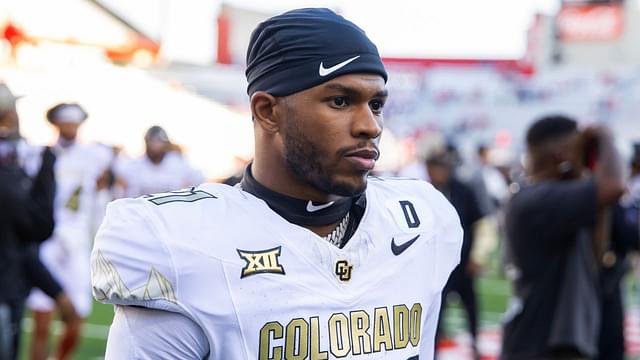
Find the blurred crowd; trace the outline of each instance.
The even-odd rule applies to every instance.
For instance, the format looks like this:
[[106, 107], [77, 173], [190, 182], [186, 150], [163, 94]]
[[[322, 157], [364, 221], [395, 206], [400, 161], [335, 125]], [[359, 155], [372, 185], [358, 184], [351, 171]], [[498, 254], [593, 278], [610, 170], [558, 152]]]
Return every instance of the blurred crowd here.
[[60, 103], [49, 109], [43, 116], [57, 132], [56, 142], [47, 146], [31, 145], [20, 134], [20, 121], [16, 108], [17, 98], [5, 84], [0, 83], [0, 197], [2, 205], [0, 222], [0, 359], [14, 359], [17, 355], [25, 306], [31, 311], [33, 322], [33, 334], [30, 352], [33, 359], [49, 359], [49, 338], [54, 311], [58, 309], [65, 328], [55, 347], [55, 358], [68, 359], [76, 347], [81, 335], [83, 319], [90, 315], [92, 304], [89, 261], [93, 235], [101, 221], [106, 204], [113, 199], [168, 191], [198, 185], [206, 180], [200, 172], [192, 168], [182, 155], [180, 147], [172, 143], [166, 131], [158, 126], [152, 126], [144, 135], [146, 150], [142, 157], [130, 159], [120, 155], [118, 148], [101, 144], [84, 143], [78, 140], [78, 131], [89, 116], [80, 104], [72, 103]]
[[[513, 284], [513, 295], [503, 321], [502, 359], [624, 359], [624, 311], [623, 280], [631, 268], [631, 254], [640, 250], [640, 144], [635, 146], [631, 161], [623, 160], [614, 144], [614, 135], [604, 127], [582, 127], [573, 119], [560, 115], [548, 115], [534, 121], [526, 132], [526, 154], [519, 160], [497, 162], [492, 144], [479, 144], [471, 159], [466, 159], [453, 142], [435, 133], [423, 137], [416, 146], [415, 161], [394, 171], [377, 174], [419, 178], [429, 182], [446, 196], [458, 212], [465, 235], [460, 262], [445, 287], [438, 337], [443, 342], [449, 334], [443, 321], [449, 295], [456, 294], [465, 312], [476, 358], [481, 358], [477, 346], [479, 315], [476, 280], [498, 256], [500, 268]], [[81, 337], [83, 319], [90, 315], [92, 303], [88, 261], [94, 233], [101, 221], [106, 204], [114, 199], [188, 188], [206, 181], [202, 173], [192, 167], [162, 127], [151, 126], [144, 135], [145, 153], [137, 158], [125, 157], [117, 146], [85, 143], [78, 139], [78, 129], [90, 117], [80, 103], [59, 103], [42, 115], [58, 133], [56, 142], [45, 146], [31, 144], [21, 136], [16, 105], [17, 98], [6, 85], [0, 83], [0, 290], [0, 360], [16, 358], [25, 308], [30, 310], [34, 325], [29, 351], [31, 359], [69, 359]], [[57, 312], [65, 327], [51, 354], [49, 347], [52, 320]], [[220, 181], [232, 186], [239, 181], [246, 162], [238, 158], [238, 173]]]
[[[460, 264], [451, 276], [444, 290], [443, 312], [447, 307], [448, 294], [456, 293], [465, 312], [475, 358], [481, 358], [477, 346], [478, 324], [478, 303], [474, 281], [489, 264], [491, 253], [500, 253], [500, 268], [512, 284], [513, 294], [502, 320], [502, 335], [500, 359], [625, 359], [624, 323], [625, 301], [623, 280], [631, 268], [631, 255], [640, 248], [640, 144], [635, 144], [631, 160], [626, 164], [616, 148], [614, 135], [604, 126], [580, 127], [577, 121], [566, 116], [551, 114], [535, 120], [526, 132], [526, 152], [518, 162], [505, 163], [501, 160], [492, 163], [490, 152], [494, 150], [480, 143], [473, 161], [464, 163], [456, 145], [442, 137], [429, 135], [416, 162], [401, 170], [400, 175], [421, 178], [430, 182], [447, 197], [458, 212], [465, 233]], [[441, 343], [446, 334], [442, 315], [438, 334]]]

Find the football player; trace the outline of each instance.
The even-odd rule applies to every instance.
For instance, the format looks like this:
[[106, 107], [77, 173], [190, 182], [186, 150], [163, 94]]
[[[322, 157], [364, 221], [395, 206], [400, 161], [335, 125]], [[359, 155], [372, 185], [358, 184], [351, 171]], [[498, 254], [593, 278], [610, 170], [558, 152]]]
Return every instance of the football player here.
[[[102, 145], [80, 143], [77, 139], [79, 128], [88, 116], [86, 112], [80, 105], [73, 103], [61, 103], [48, 110], [46, 115], [47, 119], [55, 128], [59, 134], [58, 141], [52, 149], [57, 158], [55, 166], [56, 192], [54, 204], [55, 226], [54, 234], [39, 248], [41, 261], [61, 285], [70, 298], [80, 317], [73, 318], [77, 321], [66, 322], [64, 333], [56, 350], [58, 359], [68, 358], [75, 348], [80, 338], [81, 319], [89, 315], [92, 304], [88, 261], [91, 248], [92, 226], [92, 216], [95, 210], [96, 194], [100, 188], [101, 178], [106, 176], [113, 154], [111, 149]], [[32, 311], [35, 325], [31, 345], [32, 359], [46, 359], [51, 318], [56, 305], [54, 300], [38, 289], [34, 289], [28, 299], [27, 304]]]
[[462, 232], [456, 211], [438, 191], [424, 181], [368, 178], [379, 156], [378, 145], [383, 126], [387, 74], [376, 47], [359, 27], [327, 9], [298, 9], [270, 18], [254, 29], [248, 50], [246, 74], [255, 134], [255, 157], [238, 186], [208, 184], [184, 190], [116, 201], [110, 205], [92, 252], [92, 276], [94, 295], [100, 301], [117, 305], [107, 347], [106, 359], [156, 358], [205, 359], [431, 359], [443, 287], [460, 258]]
[[159, 126], [152, 126], [147, 131], [144, 138], [145, 142], [145, 154], [123, 165], [121, 170], [117, 174], [123, 181], [125, 186], [124, 193], [125, 197], [135, 197], [146, 194], [168, 191], [199, 184], [205, 180], [200, 172], [192, 168], [188, 162], [180, 152], [175, 150], [176, 145], [172, 144], [165, 130]]

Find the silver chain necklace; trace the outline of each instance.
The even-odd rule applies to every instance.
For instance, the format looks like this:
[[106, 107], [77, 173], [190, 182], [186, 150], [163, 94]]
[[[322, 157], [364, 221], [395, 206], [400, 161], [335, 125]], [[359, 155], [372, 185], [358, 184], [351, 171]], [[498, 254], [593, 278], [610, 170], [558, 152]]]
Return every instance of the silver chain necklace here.
[[348, 211], [346, 215], [334, 230], [329, 234], [322, 238], [335, 246], [340, 247], [342, 241], [344, 236], [345, 236], [348, 225], [349, 224], [350, 214]]

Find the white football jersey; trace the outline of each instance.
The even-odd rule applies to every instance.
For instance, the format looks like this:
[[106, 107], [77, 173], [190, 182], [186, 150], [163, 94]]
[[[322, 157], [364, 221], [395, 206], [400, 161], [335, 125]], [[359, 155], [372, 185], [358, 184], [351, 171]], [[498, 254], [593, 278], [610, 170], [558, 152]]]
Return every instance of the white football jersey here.
[[68, 147], [55, 146], [53, 150], [56, 155], [55, 172], [56, 180], [56, 194], [54, 205], [56, 228], [66, 227], [81, 230], [89, 236], [90, 232], [91, 216], [94, 210], [94, 202], [96, 194], [96, 183], [99, 177], [108, 167], [113, 157], [112, 149], [102, 145], [76, 143]]
[[174, 152], [169, 152], [159, 164], [155, 164], [150, 161], [146, 155], [123, 164], [117, 172], [117, 175], [124, 179], [127, 185], [125, 192], [125, 197], [136, 197], [145, 194], [149, 194], [168, 191], [193, 186], [201, 183], [205, 180], [200, 172], [192, 168], [182, 155]]
[[197, 323], [206, 335], [210, 351], [209, 359], [332, 359], [341, 358], [366, 359], [432, 359], [442, 290], [452, 270], [459, 262], [463, 233], [456, 211], [443, 196], [430, 185], [421, 181], [371, 178], [366, 191], [366, 210], [355, 233], [341, 250], [305, 228], [289, 223], [269, 208], [265, 202], [237, 187], [209, 183], [191, 189], [112, 202], [97, 236], [92, 255], [92, 279], [94, 296], [103, 303], [140, 306], [180, 313]]

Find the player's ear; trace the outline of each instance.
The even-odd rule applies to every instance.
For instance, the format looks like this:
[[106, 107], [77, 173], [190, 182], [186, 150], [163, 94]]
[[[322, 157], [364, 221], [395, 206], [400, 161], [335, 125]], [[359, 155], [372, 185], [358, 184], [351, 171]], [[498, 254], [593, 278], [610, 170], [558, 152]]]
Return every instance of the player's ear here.
[[270, 133], [275, 133], [279, 131], [280, 127], [280, 119], [278, 115], [278, 99], [269, 93], [262, 91], [256, 91], [251, 97], [251, 108], [253, 120], [254, 122], [266, 131]]

